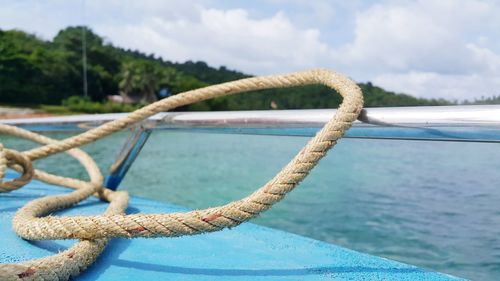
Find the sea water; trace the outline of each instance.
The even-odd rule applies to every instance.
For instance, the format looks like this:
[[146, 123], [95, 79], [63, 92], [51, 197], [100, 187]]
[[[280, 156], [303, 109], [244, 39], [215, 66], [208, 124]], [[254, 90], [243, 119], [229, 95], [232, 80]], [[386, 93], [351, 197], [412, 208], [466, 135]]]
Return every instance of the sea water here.
[[[410, 141], [342, 139], [328, 154], [302, 183], [282, 201], [256, 219], [256, 223], [325, 241], [363, 252], [462, 277], [478, 280], [499, 280], [500, 269], [500, 144]], [[267, 182], [300, 150], [309, 138], [195, 133], [164, 130], [154, 132], [120, 187], [134, 195], [174, 203], [192, 208], [203, 208], [223, 204], [247, 195]], [[127, 134], [119, 133], [84, 147], [98, 162], [104, 171], [108, 170]], [[59, 155], [36, 163], [36, 167], [70, 176], [84, 177], [85, 174], [75, 161], [66, 156]], [[23, 149], [30, 147], [29, 143], [2, 136], [1, 140], [7, 146]], [[52, 134], [60, 139], [68, 134]]]

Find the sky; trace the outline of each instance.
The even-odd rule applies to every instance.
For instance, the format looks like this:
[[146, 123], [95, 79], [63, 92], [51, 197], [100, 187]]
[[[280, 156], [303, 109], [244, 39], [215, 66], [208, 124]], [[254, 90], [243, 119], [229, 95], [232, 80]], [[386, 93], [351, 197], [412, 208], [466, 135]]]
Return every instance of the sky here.
[[48, 0], [36, 1], [20, 0], [14, 1], [0, 0], [0, 29], [18, 29], [33, 33], [46, 40], [51, 40], [59, 30], [70, 25], [85, 25], [114, 45], [157, 55], [171, 61], [202, 60], [215, 67], [222, 66], [256, 75], [283, 73], [321, 67], [336, 70], [359, 82], [371, 82], [388, 90], [429, 98], [442, 98], [459, 101], [500, 95], [500, 1], [460, 0], [381, 1], [341, 0], [258, 0], [251, 1], [209, 0], [194, 1], [152, 0], [133, 1], [103, 0]]

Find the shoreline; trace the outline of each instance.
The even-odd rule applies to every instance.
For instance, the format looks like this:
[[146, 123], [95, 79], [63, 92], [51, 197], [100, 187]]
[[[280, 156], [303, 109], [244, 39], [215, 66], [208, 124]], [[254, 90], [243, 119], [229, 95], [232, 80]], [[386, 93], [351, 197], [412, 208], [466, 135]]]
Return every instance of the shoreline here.
[[6, 120], [7, 119], [15, 119], [28, 118], [45, 117], [54, 116], [53, 114], [25, 107], [16, 107], [0, 106], [0, 119]]

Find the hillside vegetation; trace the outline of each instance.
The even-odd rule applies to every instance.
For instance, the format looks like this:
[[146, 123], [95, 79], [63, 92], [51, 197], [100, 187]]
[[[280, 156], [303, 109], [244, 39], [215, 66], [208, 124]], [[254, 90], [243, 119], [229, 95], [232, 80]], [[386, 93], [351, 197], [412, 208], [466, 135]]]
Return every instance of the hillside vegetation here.
[[[31, 34], [16, 30], [0, 31], [0, 103], [19, 105], [62, 105], [80, 107], [83, 111], [89, 103], [91, 108], [95, 108], [94, 112], [123, 111], [133, 110], [135, 106], [122, 106], [111, 105], [106, 101], [108, 95], [121, 95], [141, 104], [152, 102], [159, 98], [158, 94], [161, 89], [167, 90], [168, 94], [174, 94], [212, 84], [230, 81], [251, 76], [241, 72], [230, 70], [225, 67], [214, 68], [201, 61], [195, 62], [190, 61], [179, 63], [165, 60], [152, 54], [148, 55], [135, 50], [128, 50], [114, 46], [87, 28], [79, 27], [69, 27], [60, 31], [52, 41], [44, 41]], [[279, 109], [324, 108], [336, 107], [342, 99], [337, 95], [332, 95], [330, 90], [321, 86], [307, 86], [288, 89], [276, 89], [260, 91], [251, 94], [223, 97], [189, 106], [177, 110], [244, 110], [277, 108]], [[365, 107], [382, 106], [401, 106], [442, 105], [450, 103], [444, 100], [432, 100], [417, 98], [408, 95], [389, 92], [370, 83], [360, 83], [365, 97]], [[87, 51], [88, 99], [73, 98], [77, 96], [83, 97], [82, 69], [83, 65], [82, 54], [82, 30], [87, 38]]]

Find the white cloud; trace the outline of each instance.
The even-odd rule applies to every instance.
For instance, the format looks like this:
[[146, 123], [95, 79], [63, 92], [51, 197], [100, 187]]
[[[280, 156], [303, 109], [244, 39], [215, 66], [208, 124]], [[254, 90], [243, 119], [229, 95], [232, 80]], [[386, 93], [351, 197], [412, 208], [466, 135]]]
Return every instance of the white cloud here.
[[411, 70], [426, 71], [434, 71], [442, 73], [470, 72], [482, 67], [474, 58], [473, 51], [467, 46], [471, 36], [480, 32], [483, 26], [473, 23], [484, 18], [491, 18], [493, 12], [483, 3], [471, 1], [453, 1], [445, 5], [445, 1], [418, 1], [403, 5], [376, 5], [369, 9], [358, 14], [355, 32], [356, 36], [353, 42], [345, 45], [341, 50], [344, 60], [350, 63], [366, 63], [372, 69], [384, 71], [407, 71]]
[[[45, 39], [50, 39], [56, 35], [59, 30], [69, 25], [87, 24], [97, 33], [116, 45], [162, 56], [166, 59], [175, 61], [196, 60], [203, 60], [214, 66], [223, 65], [249, 73], [260, 74], [297, 70], [316, 66], [321, 61], [328, 57], [328, 46], [320, 40], [320, 30], [313, 28], [300, 28], [283, 12], [278, 10], [265, 17], [252, 17], [246, 9], [234, 9], [206, 8], [208, 1], [191, 2], [170, 0], [166, 1], [155, 0], [135, 1], [122, 1], [112, 0], [108, 1], [86, 0], [85, 4], [58, 0], [51, 0], [43, 2], [24, 1], [10, 2], [0, 0], [0, 28], [6, 29], [17, 28], [38, 34]], [[325, 10], [324, 18], [330, 13]]]
[[83, 16], [81, 3], [76, 2], [74, 5], [67, 5], [66, 1], [62, 0], [43, 1], [14, 1], [0, 0], [0, 29], [19, 29], [36, 34], [44, 39], [48, 40], [53, 38], [61, 28], [70, 25], [76, 25], [81, 23]]
[[[326, 67], [335, 68], [358, 80], [370, 80], [388, 89], [424, 97], [440, 97], [459, 100], [498, 94], [498, 81], [496, 77], [500, 75], [499, 39], [493, 38], [500, 25], [495, 15], [500, 12], [498, 5], [492, 2], [467, 0], [461, 1], [433, 1], [423, 0], [414, 2], [397, 2], [387, 1], [357, 12], [353, 33], [353, 40], [338, 46], [327, 45], [324, 30], [300, 27], [289, 13], [278, 11], [270, 16], [255, 18], [245, 9], [218, 9], [186, 4], [176, 13], [158, 8], [142, 11], [140, 6], [132, 9], [141, 11], [128, 23], [118, 25], [108, 22], [94, 26], [99, 33], [106, 34], [115, 44], [158, 54], [168, 59], [179, 61], [190, 60], [204, 60], [213, 65], [223, 65], [255, 74], [292, 71], [312, 67]], [[323, 8], [324, 13], [317, 13], [319, 20], [323, 22], [336, 15], [334, 7]], [[320, 9], [327, 2], [309, 6], [312, 11]], [[304, 6], [304, 1], [292, 0], [295, 5]], [[154, 3], [150, 3], [147, 7], [155, 7]], [[277, 0], [281, 4], [289, 2]]]
[[189, 60], [205, 60], [212, 64], [223, 65], [257, 74], [285, 71], [313, 66], [328, 54], [328, 46], [319, 39], [320, 31], [315, 29], [297, 29], [284, 13], [279, 12], [268, 18], [256, 19], [252, 18], [246, 10], [240, 9], [225, 10], [200, 8], [196, 17], [188, 18], [172, 18], [160, 16], [148, 18], [139, 23], [120, 25], [96, 25], [96, 31], [107, 34], [115, 44], [158, 54], [168, 59], [180, 61]]
[[[169, 0], [115, 1], [85, 0], [85, 12], [81, 3], [60, 0], [34, 1], [0, 1], [0, 28], [18, 28], [37, 33], [49, 39], [67, 25], [81, 24], [83, 20], [99, 34], [118, 46], [156, 54], [173, 61], [203, 60], [214, 66], [225, 65], [230, 68], [254, 74], [262, 74], [293, 71], [313, 67], [326, 67], [336, 69], [359, 81], [371, 81], [390, 90], [426, 97], [441, 97], [459, 100], [498, 94], [500, 71], [500, 16], [500, 2], [484, 0], [401, 1], [387, 0], [372, 5], [359, 1], [329, 1], [281, 0], [270, 0], [240, 4], [242, 8], [226, 8], [219, 2], [204, 0], [195, 2]], [[231, 2], [231, 7], [238, 7], [237, 3]]]
[[355, 77], [362, 77], [386, 88], [424, 97], [438, 97], [458, 99], [469, 99], [484, 95], [500, 94], [498, 81], [495, 77], [500, 76], [500, 58], [498, 50], [490, 49], [491, 41], [499, 41], [495, 38], [500, 26], [500, 21], [496, 15], [500, 12], [500, 8], [497, 4], [483, 1], [431, 1], [423, 0], [414, 2], [390, 2], [379, 4], [357, 14], [355, 33], [355, 39], [336, 50], [334, 60], [342, 66], [347, 72], [356, 73]]
[[465, 75], [455, 74], [441, 74], [433, 72], [417, 72], [411, 71], [404, 73], [388, 73], [379, 75], [373, 78], [374, 84], [383, 86], [396, 92], [411, 93], [420, 97], [431, 98], [445, 98], [451, 100], [462, 101], [466, 99], [470, 101], [476, 98], [495, 96], [500, 95], [500, 76], [488, 76], [476, 74], [469, 74]]
[[347, 1], [339, 0], [341, 1], [327, 0], [317, 0], [313, 1], [307, 0], [267, 0], [267, 2], [275, 4], [281, 6], [285, 5], [290, 6], [294, 6], [299, 9], [305, 12], [300, 14], [296, 18], [309, 21], [313, 20], [323, 24], [331, 23], [332, 19], [336, 17], [336, 9], [341, 5], [347, 5], [352, 1]]

